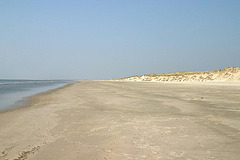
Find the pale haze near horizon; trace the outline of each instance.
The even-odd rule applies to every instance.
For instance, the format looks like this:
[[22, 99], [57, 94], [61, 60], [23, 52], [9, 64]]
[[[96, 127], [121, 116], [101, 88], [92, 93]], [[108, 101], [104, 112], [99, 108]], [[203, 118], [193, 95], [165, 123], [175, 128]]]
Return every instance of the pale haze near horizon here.
[[136, 75], [149, 74], [153, 73], [157, 74], [170, 72], [185, 71], [216, 70], [231, 66], [240, 66], [240, 1], [227, 0], [223, 1], [219, 0], [205, 1], [173, 1], [169, 0], [161, 1], [151, 0], [141, 1], [139, 0], [125, 1], [23, 1], [2, 0], [0, 6], [0, 79], [103, 79], [118, 78]]

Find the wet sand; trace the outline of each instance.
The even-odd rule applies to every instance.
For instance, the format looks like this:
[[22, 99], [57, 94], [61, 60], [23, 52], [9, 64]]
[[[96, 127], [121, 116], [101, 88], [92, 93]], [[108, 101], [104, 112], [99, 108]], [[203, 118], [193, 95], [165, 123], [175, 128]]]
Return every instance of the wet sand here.
[[59, 89], [36, 96], [30, 98], [31, 104], [25, 107], [6, 112], [0, 114], [0, 159], [15, 159], [19, 160], [28, 159], [40, 160], [45, 159], [73, 160], [86, 159], [98, 159], [102, 160], [109, 159], [178, 159], [182, 160], [191, 159], [211, 159], [236, 160], [240, 159], [240, 83], [165, 83], [143, 82], [122, 82], [100, 81], [80, 81], [79, 83], [71, 84]]

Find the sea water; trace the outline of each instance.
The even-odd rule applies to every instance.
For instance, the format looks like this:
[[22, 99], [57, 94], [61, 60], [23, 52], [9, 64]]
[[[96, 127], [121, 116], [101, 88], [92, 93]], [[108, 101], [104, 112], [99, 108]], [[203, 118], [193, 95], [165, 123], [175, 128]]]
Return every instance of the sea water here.
[[70, 83], [70, 81], [62, 80], [5, 80], [7, 79], [3, 80], [0, 79], [0, 111], [11, 109], [16, 107], [20, 105], [19, 104], [23, 103], [25, 97], [27, 97], [38, 93], [43, 92], [60, 87]]

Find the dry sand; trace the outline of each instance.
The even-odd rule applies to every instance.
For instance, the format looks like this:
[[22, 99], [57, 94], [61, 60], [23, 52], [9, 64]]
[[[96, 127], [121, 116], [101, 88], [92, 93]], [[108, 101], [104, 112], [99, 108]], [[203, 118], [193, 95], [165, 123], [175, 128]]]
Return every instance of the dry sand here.
[[47, 160], [98, 159], [102, 160], [109, 159], [180, 159], [184, 160], [189, 159], [207, 159], [240, 160], [240, 83], [164, 83], [142, 82], [121, 82], [99, 81], [81, 81], [78, 83], [69, 85], [60, 89], [33, 97], [31, 99], [31, 105], [25, 107], [0, 114], [0, 159], [14, 159], [21, 160], [26, 159]]

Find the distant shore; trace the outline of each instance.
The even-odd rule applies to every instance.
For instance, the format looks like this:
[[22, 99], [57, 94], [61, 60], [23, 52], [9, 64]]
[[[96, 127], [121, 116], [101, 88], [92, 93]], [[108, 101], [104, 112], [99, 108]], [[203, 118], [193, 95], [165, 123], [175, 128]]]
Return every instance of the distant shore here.
[[227, 159], [234, 160], [240, 158], [239, 147], [240, 149], [240, 116], [239, 83], [154, 83], [106, 81], [79, 81], [79, 82], [30, 97], [30, 102], [27, 106], [6, 112], [0, 114], [0, 159], [14, 159], [18, 160], [27, 159], [60, 159], [64, 160], [85, 159]]

